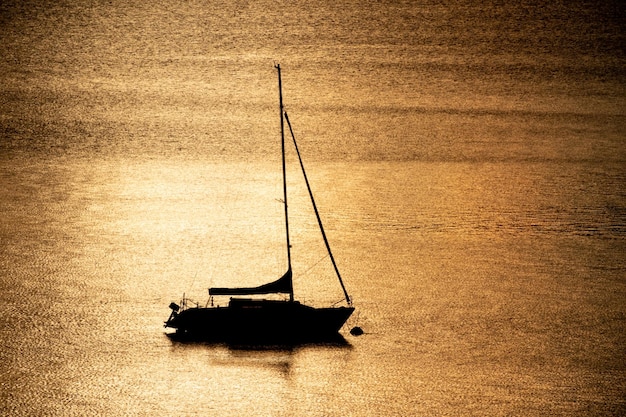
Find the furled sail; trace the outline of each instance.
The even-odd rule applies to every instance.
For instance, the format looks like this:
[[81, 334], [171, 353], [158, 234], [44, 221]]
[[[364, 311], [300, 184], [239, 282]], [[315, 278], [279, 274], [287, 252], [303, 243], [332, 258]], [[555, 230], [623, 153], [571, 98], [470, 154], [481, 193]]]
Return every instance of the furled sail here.
[[263, 294], [284, 293], [293, 294], [292, 275], [291, 267], [279, 280], [256, 287], [240, 288], [209, 288], [209, 295], [250, 295]]

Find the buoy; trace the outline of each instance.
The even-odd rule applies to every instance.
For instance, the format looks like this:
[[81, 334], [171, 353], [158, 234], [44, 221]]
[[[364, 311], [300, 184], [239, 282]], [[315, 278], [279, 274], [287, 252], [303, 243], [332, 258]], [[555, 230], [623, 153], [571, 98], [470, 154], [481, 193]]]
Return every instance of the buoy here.
[[363, 329], [357, 325], [350, 330], [350, 334], [354, 336], [356, 336], [363, 335], [364, 333]]

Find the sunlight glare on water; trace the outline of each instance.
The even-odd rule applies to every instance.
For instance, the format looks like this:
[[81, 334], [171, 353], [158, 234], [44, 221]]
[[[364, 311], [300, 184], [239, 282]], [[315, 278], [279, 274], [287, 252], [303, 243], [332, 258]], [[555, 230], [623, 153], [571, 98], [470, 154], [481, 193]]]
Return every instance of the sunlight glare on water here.
[[[191, 2], [184, 5], [86, 1], [57, 3], [35, 0], [0, 4], [0, 155], [0, 410], [10, 416], [63, 415], [153, 416], [242, 415], [254, 416], [623, 415], [626, 409], [624, 229], [626, 222], [624, 32], [621, 2], [516, 3], [368, 2]], [[341, 332], [348, 343], [259, 349], [170, 341], [163, 327], [170, 302], [207, 303], [209, 286], [256, 286], [280, 277], [286, 268], [276, 63], [281, 63], [285, 103], [336, 261], [357, 310]], [[317, 306], [335, 305], [343, 296], [324, 246], [291, 148], [287, 156], [295, 299]], [[348, 333], [357, 324], [366, 331], [358, 338]]]

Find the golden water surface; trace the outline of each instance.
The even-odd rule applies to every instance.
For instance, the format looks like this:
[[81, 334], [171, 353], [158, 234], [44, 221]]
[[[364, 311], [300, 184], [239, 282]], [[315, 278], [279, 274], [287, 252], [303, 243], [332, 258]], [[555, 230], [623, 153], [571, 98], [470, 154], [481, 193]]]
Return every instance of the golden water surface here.
[[[623, 415], [626, 409], [625, 301], [626, 148], [623, 7], [619, 2], [518, 3], [493, 5], [482, 2], [295, 2], [190, 2], [159, 4], [116, 2], [3, 2], [0, 11], [0, 414], [15, 416], [48, 415], [246, 415], [250, 416]], [[280, 277], [286, 267], [281, 185], [278, 98], [274, 63], [281, 63], [286, 104], [333, 251], [357, 311], [342, 331], [348, 345], [313, 345], [274, 349], [239, 349], [231, 346], [174, 343], [163, 332], [169, 303], [184, 296], [205, 305], [208, 286], [255, 286]], [[314, 306], [330, 306], [343, 298], [333, 274], [291, 149], [288, 174], [296, 298]], [[358, 324], [366, 334], [354, 338], [347, 331]]]

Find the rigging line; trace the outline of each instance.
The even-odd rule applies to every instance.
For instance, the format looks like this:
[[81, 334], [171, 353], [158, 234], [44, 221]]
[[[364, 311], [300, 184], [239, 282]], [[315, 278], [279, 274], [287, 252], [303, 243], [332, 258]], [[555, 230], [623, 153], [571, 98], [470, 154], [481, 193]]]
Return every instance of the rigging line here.
[[304, 270], [303, 275], [305, 275], [307, 274], [321, 262], [328, 257], [328, 254], [326, 254], [319, 259], [311, 266], [305, 271]]
[[196, 273], [195, 273], [192, 281], [191, 282], [190, 289], [193, 290], [196, 282], [197, 274], [198, 274], [196, 270]]
[[330, 248], [330, 246], [324, 230], [321, 218], [319, 214], [305, 170], [295, 138], [290, 121], [286, 112], [284, 112], [285, 119], [288, 125], [299, 161], [304, 178], [311, 200], [321, 233], [331, 261], [338, 278], [346, 300], [349, 306], [353, 304], [348, 294]]

